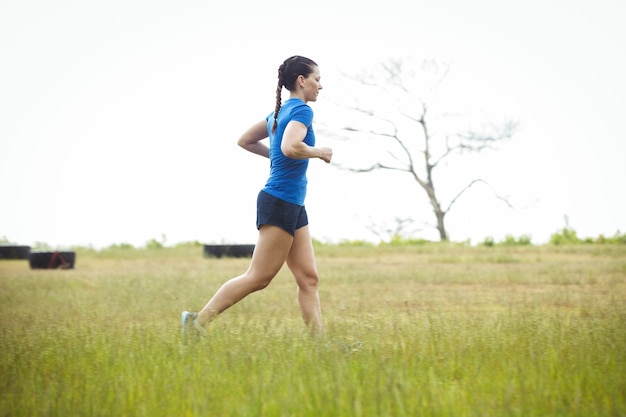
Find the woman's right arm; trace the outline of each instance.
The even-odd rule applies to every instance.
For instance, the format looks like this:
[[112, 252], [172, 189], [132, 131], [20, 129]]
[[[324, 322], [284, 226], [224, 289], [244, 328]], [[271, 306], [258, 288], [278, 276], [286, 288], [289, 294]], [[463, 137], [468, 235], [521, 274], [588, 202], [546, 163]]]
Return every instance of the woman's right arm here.
[[252, 153], [269, 158], [269, 148], [263, 143], [260, 141], [268, 137], [267, 126], [267, 121], [263, 120], [251, 126], [238, 140], [238, 145]]
[[332, 156], [332, 151], [330, 148], [322, 147], [314, 147], [307, 145], [304, 141], [307, 131], [307, 127], [301, 122], [292, 120], [288, 124], [283, 135], [281, 146], [281, 150], [286, 157], [294, 159], [298, 159], [317, 158], [321, 159], [327, 163], [330, 163]]

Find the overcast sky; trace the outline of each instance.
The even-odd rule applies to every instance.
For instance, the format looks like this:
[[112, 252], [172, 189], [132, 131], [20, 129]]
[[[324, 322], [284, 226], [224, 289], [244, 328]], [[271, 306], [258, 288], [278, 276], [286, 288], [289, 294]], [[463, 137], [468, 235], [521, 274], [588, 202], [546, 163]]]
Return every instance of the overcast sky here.
[[[625, 159], [626, 69], [626, 4], [622, 1], [417, 1], [312, 2], [264, 1], [63, 1], [3, 0], [0, 7], [0, 237], [22, 245], [44, 242], [54, 246], [87, 245], [102, 247], [121, 242], [137, 245], [165, 236], [168, 244], [184, 241], [250, 243], [256, 240], [255, 200], [268, 175], [268, 162], [235, 146], [240, 133], [273, 110], [277, 67], [293, 53], [308, 56], [320, 64], [324, 90], [313, 107], [317, 123], [344, 126], [333, 106], [354, 101], [346, 93], [343, 73], [356, 73], [395, 56], [442, 60], [452, 65], [441, 94], [452, 110], [469, 110], [497, 120], [505, 115], [520, 121], [522, 129], [498, 151], [484, 154], [468, 163], [443, 167], [437, 178], [443, 201], [475, 176], [486, 179], [492, 187], [476, 186], [461, 198], [446, 219], [451, 239], [479, 242], [485, 238], [527, 234], [539, 244], [564, 225], [564, 216], [582, 237], [626, 232]], [[313, 236], [321, 240], [376, 239], [368, 228], [392, 225], [394, 216], [432, 223], [432, 210], [415, 184], [403, 174], [350, 174], [318, 161], [311, 161], [307, 204]], [[345, 143], [318, 133], [318, 144], [335, 147], [335, 162], [344, 164], [373, 155], [366, 141]], [[513, 211], [494, 197], [492, 189], [509, 196], [517, 208]], [[438, 239], [434, 229], [426, 228], [412, 237]]]

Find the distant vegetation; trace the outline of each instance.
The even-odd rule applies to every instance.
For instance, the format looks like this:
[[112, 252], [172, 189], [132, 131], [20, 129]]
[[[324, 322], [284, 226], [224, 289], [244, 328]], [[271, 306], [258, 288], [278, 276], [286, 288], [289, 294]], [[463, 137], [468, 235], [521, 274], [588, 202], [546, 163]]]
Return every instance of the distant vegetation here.
[[[592, 237], [581, 238], [573, 228], [565, 227], [551, 235], [548, 245], [565, 245], [588, 244], [626, 244], [626, 233], [622, 233], [618, 231], [612, 236], [607, 237], [601, 234], [594, 238]], [[410, 246], [434, 244], [472, 246], [469, 241], [443, 243], [424, 239], [414, 238], [407, 238], [400, 235], [394, 235], [388, 240], [375, 244], [367, 241], [359, 240], [352, 241], [346, 240], [339, 242], [338, 246], [401, 246], [410, 245]], [[518, 236], [507, 234], [503, 240], [497, 241], [492, 237], [486, 237], [478, 246], [492, 247], [497, 246], [541, 246], [533, 243], [531, 235], [526, 234]], [[325, 245], [323, 242], [315, 241], [316, 245]]]
[[[612, 237], [607, 237], [601, 234], [595, 238], [590, 237], [582, 238], [578, 237], [577, 232], [570, 228], [565, 227], [559, 231], [552, 234], [548, 244], [555, 245], [588, 244], [626, 244], [626, 234], [617, 231]], [[497, 242], [492, 238], [487, 238], [480, 244], [484, 246], [521, 246], [532, 245], [531, 236], [529, 235], [523, 235], [517, 238], [511, 235], [507, 235], [503, 241]]]
[[[378, 243], [365, 240], [342, 240], [336, 243], [328, 243], [313, 238], [314, 246], [339, 246], [372, 247], [435, 245], [473, 246], [470, 241], [448, 242], [431, 241], [425, 239], [405, 237], [396, 233], [387, 240], [382, 240]], [[626, 234], [618, 230], [613, 236], [606, 236], [601, 234], [596, 237], [579, 237], [577, 232], [573, 228], [566, 226], [551, 235], [547, 245], [576, 245], [583, 244], [606, 245], [619, 245], [626, 244]], [[197, 241], [180, 242], [173, 245], [167, 245], [164, 240], [160, 241], [154, 238], [147, 241], [143, 246], [137, 247], [129, 243], [117, 243], [98, 250], [90, 246], [73, 246], [72, 249], [84, 252], [115, 252], [147, 249], [178, 248], [201, 247], [204, 243]], [[497, 240], [490, 236], [479, 242], [476, 246], [492, 247], [497, 246], [540, 246], [545, 245], [533, 243], [531, 235], [525, 234], [518, 236], [507, 234], [503, 240]], [[32, 248], [38, 250], [54, 250], [52, 246], [44, 242], [35, 242]], [[0, 245], [15, 244], [3, 236], [0, 240]]]

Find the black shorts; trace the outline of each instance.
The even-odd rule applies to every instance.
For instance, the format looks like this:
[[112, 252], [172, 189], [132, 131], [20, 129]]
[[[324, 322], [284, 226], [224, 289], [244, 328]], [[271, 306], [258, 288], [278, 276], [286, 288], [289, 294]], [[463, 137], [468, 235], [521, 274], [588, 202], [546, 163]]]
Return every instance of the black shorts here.
[[308, 225], [308, 218], [305, 207], [290, 203], [275, 197], [263, 191], [258, 194], [257, 205], [257, 230], [262, 225], [273, 225], [281, 228], [293, 236], [295, 235], [295, 231], [300, 228]]

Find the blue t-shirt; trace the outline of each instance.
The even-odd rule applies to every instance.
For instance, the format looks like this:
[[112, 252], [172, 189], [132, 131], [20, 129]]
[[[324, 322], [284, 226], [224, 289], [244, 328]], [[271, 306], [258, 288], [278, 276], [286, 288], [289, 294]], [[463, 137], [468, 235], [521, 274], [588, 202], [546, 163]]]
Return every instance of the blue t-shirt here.
[[270, 175], [263, 190], [275, 197], [293, 204], [303, 206], [306, 194], [307, 182], [306, 172], [308, 167], [309, 159], [292, 159], [285, 156], [281, 150], [283, 134], [287, 125], [291, 121], [299, 121], [307, 127], [307, 132], [303, 142], [310, 146], [315, 146], [315, 135], [312, 127], [313, 111], [306, 103], [298, 98], [291, 98], [282, 105], [278, 115], [276, 132], [272, 134], [272, 127], [274, 123], [274, 116], [272, 112], [267, 118], [270, 143]]

